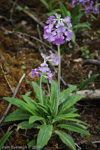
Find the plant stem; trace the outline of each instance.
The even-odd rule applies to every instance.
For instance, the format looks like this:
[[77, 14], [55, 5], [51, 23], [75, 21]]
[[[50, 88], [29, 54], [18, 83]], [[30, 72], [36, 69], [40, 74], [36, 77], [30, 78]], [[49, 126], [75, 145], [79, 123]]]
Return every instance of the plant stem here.
[[42, 92], [42, 75], [41, 73], [40, 82], [40, 92], [41, 102], [43, 105], [43, 101]]
[[58, 72], [58, 86], [57, 97], [57, 101], [56, 114], [54, 115], [57, 115], [58, 111], [59, 99], [60, 86], [60, 82], [61, 70], [61, 64], [60, 51], [60, 46], [58, 44], [58, 55], [59, 59]]
[[48, 93], [49, 91], [49, 97], [51, 94], [49, 84], [47, 81]]
[[60, 91], [60, 82], [61, 70], [61, 64], [60, 51], [60, 45], [58, 45], [58, 55], [59, 59], [58, 72], [58, 94]]

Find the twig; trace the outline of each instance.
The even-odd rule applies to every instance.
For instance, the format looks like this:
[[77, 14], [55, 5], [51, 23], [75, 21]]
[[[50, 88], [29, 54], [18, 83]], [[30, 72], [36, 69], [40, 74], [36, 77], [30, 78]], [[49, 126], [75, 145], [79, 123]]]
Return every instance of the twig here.
[[[39, 20], [38, 17], [34, 17], [37, 15], [33, 12], [28, 11], [30, 10], [25, 10], [23, 9], [22, 11], [31, 18], [43, 28], [44, 27], [44, 23], [43, 25], [42, 21]], [[21, 5], [17, 5], [16, 4], [17, 3], [14, 4], [14, 2], [11, 0], [9, 0], [9, 1], [15, 5], [14, 6], [16, 5], [16, 6], [20, 6]]]
[[11, 86], [7, 78], [3, 69], [2, 64], [0, 64], [2, 72], [3, 72], [4, 76], [5, 79], [9, 87], [12, 92], [13, 94], [14, 92], [14, 91]]
[[16, 0], [13, 4], [13, 6], [10, 12], [10, 20], [12, 24], [13, 25], [14, 25], [12, 16], [13, 16], [14, 7], [15, 7], [18, 1], [19, 0]]
[[100, 141], [95, 141], [91, 143], [94, 143], [92, 144], [100, 143]]
[[[14, 92], [12, 97], [15, 97], [18, 91], [22, 81], [25, 76], [25, 75], [24, 73], [20, 80]], [[0, 124], [2, 122], [8, 113], [12, 105], [10, 102], [9, 104], [1, 119], [0, 120]]]
[[84, 60], [86, 61], [82, 62], [82, 66], [87, 65], [89, 64], [94, 65], [100, 66], [100, 60], [96, 60], [88, 59], [89, 60]]

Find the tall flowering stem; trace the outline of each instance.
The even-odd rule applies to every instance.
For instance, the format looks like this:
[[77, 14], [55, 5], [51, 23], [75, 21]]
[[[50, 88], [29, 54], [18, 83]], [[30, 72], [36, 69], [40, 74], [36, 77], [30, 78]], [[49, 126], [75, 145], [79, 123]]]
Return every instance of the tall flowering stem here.
[[42, 75], [41, 73], [40, 82], [40, 92], [41, 102], [43, 106], [44, 101], [43, 103], [42, 91]]
[[60, 82], [61, 70], [61, 62], [60, 49], [60, 45], [58, 45], [58, 55], [59, 59], [58, 72], [58, 94], [60, 91]]

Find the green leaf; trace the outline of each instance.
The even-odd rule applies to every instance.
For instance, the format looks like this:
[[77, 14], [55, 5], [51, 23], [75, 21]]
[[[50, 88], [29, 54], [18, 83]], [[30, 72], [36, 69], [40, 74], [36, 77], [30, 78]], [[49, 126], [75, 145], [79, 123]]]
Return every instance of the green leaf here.
[[66, 133], [61, 131], [55, 130], [55, 132], [60, 138], [63, 143], [74, 150], [76, 150], [76, 149], [73, 139], [70, 135]]
[[75, 28], [73, 29], [77, 28], [75, 29], [80, 28], [82, 29], [80, 30], [88, 29], [92, 29], [90, 27], [90, 23], [89, 25], [86, 21], [86, 23], [80, 23], [73, 27]]
[[0, 139], [0, 150], [2, 150], [3, 145], [4, 145], [9, 137], [12, 133], [12, 131], [11, 131], [7, 133]]
[[[40, 92], [40, 88], [39, 85], [32, 81], [32, 85], [36, 95], [36, 98], [40, 101], [38, 102], [42, 103], [41, 98]], [[42, 98], [44, 102], [44, 97], [45, 95], [43, 90], [42, 93]]]
[[52, 79], [51, 86], [51, 100], [50, 98], [51, 102], [51, 105], [55, 113], [57, 105], [57, 102], [58, 98], [57, 100], [58, 90], [58, 84], [53, 80]]
[[71, 33], [73, 33], [72, 40], [75, 44], [76, 38], [76, 36], [74, 32]]
[[76, 86], [72, 86], [68, 88], [59, 94], [59, 106], [61, 104], [68, 98], [72, 91], [74, 91], [76, 88]]
[[21, 109], [17, 109], [19, 110], [16, 110], [8, 115], [4, 120], [4, 122], [12, 121], [21, 120], [30, 119], [28, 118], [32, 115], [30, 113]]
[[19, 123], [17, 128], [18, 130], [21, 129], [29, 129], [39, 127], [39, 125], [35, 123], [33, 123], [29, 124], [29, 121], [24, 121], [20, 123]]
[[26, 95], [22, 95], [22, 98], [26, 101], [28, 105], [32, 110], [34, 113], [34, 115], [38, 115], [39, 113], [38, 107], [38, 103], [37, 103], [32, 99]]
[[43, 117], [35, 116], [31, 116], [29, 119], [29, 124], [34, 123], [32, 122], [44, 120], [44, 118]]
[[79, 90], [83, 90], [92, 80], [99, 76], [99, 74], [94, 74], [96, 75], [93, 75], [89, 78], [82, 84], [81, 85]]
[[35, 147], [36, 143], [35, 145], [36, 141], [34, 140], [32, 140], [27, 143], [28, 147], [28, 148], [32, 148]]
[[47, 2], [44, 0], [40, 0], [45, 6], [49, 11], [49, 6]]
[[16, 9], [20, 11], [24, 10], [23, 9], [21, 6], [17, 6]]
[[62, 2], [59, 1], [60, 8], [63, 18], [65, 18], [67, 16], [71, 17], [71, 15], [69, 11], [68, 12]]
[[24, 70], [26, 70], [26, 66], [24, 65], [23, 65], [20, 67]]
[[61, 114], [72, 106], [78, 101], [84, 97], [77, 94], [75, 94], [70, 96], [69, 96], [65, 102], [61, 104], [63, 105], [60, 106], [60, 110], [59, 114]]
[[25, 5], [24, 10], [29, 10], [29, 8], [30, 7], [26, 6]]
[[27, 96], [28, 96], [33, 92], [30, 91], [25, 94]]
[[76, 7], [75, 7], [73, 12], [72, 17], [73, 18], [79, 14], [81, 6], [80, 8], [80, 5], [76, 5]]
[[7, 101], [16, 106], [24, 110], [29, 112], [34, 115], [33, 109], [27, 104], [23, 101], [22, 100], [11, 97], [3, 97], [3, 99], [7, 100]]
[[52, 134], [53, 125], [52, 127], [52, 125], [42, 125], [40, 128], [40, 130], [38, 134], [37, 141], [37, 147], [41, 147], [39, 148], [37, 149], [42, 149], [48, 142]]
[[73, 121], [84, 124], [85, 125], [90, 126], [88, 124], [78, 119], [72, 118], [67, 118], [67, 120]]
[[77, 123], [69, 123], [65, 124], [60, 124], [56, 127], [58, 127], [72, 131], [76, 132], [87, 135], [90, 135], [88, 131], [87, 132], [86, 127]]
[[9, 34], [6, 30], [4, 33], [4, 35], [8, 35]]
[[54, 122], [60, 120], [67, 120], [67, 117], [69, 119], [70, 118], [79, 117], [81, 115], [74, 113], [73, 114], [71, 113], [67, 114], [63, 114], [58, 116], [53, 119]]

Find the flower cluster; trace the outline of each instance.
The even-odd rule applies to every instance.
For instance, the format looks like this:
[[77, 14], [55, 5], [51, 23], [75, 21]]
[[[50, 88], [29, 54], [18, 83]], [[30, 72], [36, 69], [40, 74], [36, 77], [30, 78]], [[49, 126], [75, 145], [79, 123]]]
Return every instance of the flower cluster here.
[[54, 54], [50, 49], [49, 53], [50, 51], [50, 56], [46, 56], [45, 54], [41, 53], [42, 58], [43, 56], [44, 61], [40, 66], [40, 67], [33, 69], [32, 68], [31, 74], [31, 78], [34, 78], [34, 76], [38, 76], [41, 75], [48, 79], [49, 83], [51, 83], [52, 78], [53, 74], [51, 72], [50, 68], [48, 66], [47, 61], [52, 61], [56, 64], [54, 65], [58, 65], [59, 63], [59, 58], [54, 56]]
[[51, 42], [57, 45], [59, 45], [63, 44], [66, 40], [69, 41], [72, 39], [72, 30], [70, 29], [72, 26], [71, 22], [71, 18], [67, 16], [67, 17], [63, 19], [62, 17], [61, 19], [61, 15], [57, 14], [54, 15], [56, 16], [50, 16], [46, 22], [47, 25], [44, 27], [44, 36], [43, 34], [44, 39], [47, 39], [47, 41]]
[[90, 13], [88, 12], [92, 12], [94, 14], [98, 14], [99, 13], [97, 8], [95, 7], [93, 7], [94, 2], [90, 0], [85, 0], [87, 1], [83, 0], [72, 0], [72, 6], [74, 9], [75, 5], [75, 4], [80, 5], [84, 5], [85, 7], [85, 14]]

